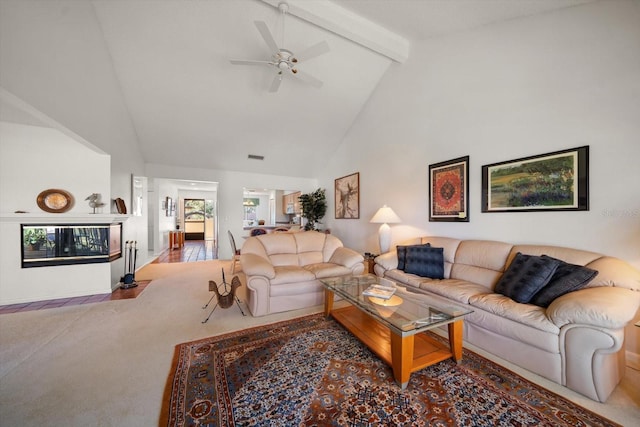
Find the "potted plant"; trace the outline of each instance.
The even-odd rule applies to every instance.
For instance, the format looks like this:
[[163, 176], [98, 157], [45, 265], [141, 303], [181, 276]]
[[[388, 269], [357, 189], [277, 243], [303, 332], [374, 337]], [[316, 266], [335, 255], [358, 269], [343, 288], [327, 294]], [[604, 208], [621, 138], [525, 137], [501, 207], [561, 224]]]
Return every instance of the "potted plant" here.
[[318, 189], [311, 193], [301, 195], [299, 199], [302, 211], [302, 217], [307, 219], [307, 222], [303, 228], [307, 231], [316, 229], [316, 223], [320, 223], [320, 221], [325, 215], [327, 208], [325, 193], [325, 189]]
[[24, 234], [23, 238], [24, 240], [24, 244], [32, 250], [39, 250], [41, 245], [46, 241], [46, 234], [45, 229], [41, 228], [30, 228], [24, 230]]

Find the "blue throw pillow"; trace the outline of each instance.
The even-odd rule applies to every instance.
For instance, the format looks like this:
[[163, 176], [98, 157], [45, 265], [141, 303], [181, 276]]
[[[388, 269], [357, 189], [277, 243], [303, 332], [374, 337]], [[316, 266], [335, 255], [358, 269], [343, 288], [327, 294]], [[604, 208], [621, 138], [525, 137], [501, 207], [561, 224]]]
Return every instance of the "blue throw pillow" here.
[[[558, 260], [560, 264], [548, 284], [536, 293], [529, 302], [542, 307], [548, 307], [554, 299], [565, 294], [582, 288], [595, 278], [599, 271], [582, 266], [568, 263]], [[546, 258], [552, 258], [545, 255], [542, 256]]]
[[421, 245], [396, 246], [397, 253], [398, 263], [397, 269], [405, 271], [406, 261], [406, 250], [408, 247], [421, 246], [427, 246], [427, 247], [431, 246], [430, 243], [425, 243], [427, 244]]
[[519, 303], [528, 303], [539, 290], [541, 289], [550, 281], [559, 265], [560, 261], [550, 257], [546, 257], [526, 255], [518, 252], [512, 262], [509, 266], [496, 285], [495, 292], [509, 297]]
[[435, 279], [444, 279], [444, 265], [443, 248], [437, 248], [425, 245], [420, 245], [418, 246], [410, 246], [406, 248], [406, 260], [405, 271], [406, 273], [415, 274], [423, 277], [427, 277]]

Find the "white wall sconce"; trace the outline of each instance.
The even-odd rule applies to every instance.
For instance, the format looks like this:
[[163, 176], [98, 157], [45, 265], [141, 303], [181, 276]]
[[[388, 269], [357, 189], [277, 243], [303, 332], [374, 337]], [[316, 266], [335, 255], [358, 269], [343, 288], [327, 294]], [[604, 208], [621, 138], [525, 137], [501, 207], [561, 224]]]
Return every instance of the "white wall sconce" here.
[[379, 209], [369, 223], [378, 223], [382, 224], [379, 229], [379, 242], [381, 253], [389, 252], [391, 240], [391, 229], [388, 224], [401, 222], [401, 220], [390, 207], [383, 205], [383, 207]]

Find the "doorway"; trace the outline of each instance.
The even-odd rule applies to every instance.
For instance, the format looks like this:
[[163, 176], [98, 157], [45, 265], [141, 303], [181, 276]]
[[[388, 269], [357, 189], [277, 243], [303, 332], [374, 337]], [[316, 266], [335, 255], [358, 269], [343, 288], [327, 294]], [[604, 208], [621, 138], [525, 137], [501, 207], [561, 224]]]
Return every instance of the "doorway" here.
[[205, 199], [199, 199], [185, 198], [183, 204], [185, 235], [185, 240], [205, 240]]

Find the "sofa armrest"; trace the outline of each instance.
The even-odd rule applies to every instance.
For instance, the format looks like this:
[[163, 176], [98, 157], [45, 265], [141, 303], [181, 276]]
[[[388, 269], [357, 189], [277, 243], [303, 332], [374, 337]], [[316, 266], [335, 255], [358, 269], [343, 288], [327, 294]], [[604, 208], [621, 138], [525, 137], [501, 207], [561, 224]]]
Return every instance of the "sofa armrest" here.
[[343, 247], [338, 247], [334, 252], [330, 258], [329, 262], [347, 267], [347, 268], [351, 269], [357, 264], [363, 262], [364, 258], [361, 254], [351, 249]]
[[396, 269], [398, 265], [397, 251], [391, 251], [378, 256], [374, 259], [375, 263], [381, 266], [386, 271]]
[[246, 276], [263, 276], [272, 279], [275, 277], [275, 270], [272, 264], [266, 259], [258, 255], [251, 253], [241, 254], [240, 260], [242, 267], [243, 271]]
[[640, 305], [640, 293], [623, 288], [613, 287], [594, 287], [568, 293], [554, 300], [547, 309], [546, 315], [556, 326], [561, 327], [568, 324], [580, 324], [613, 329], [621, 328], [628, 324], [634, 317]]

